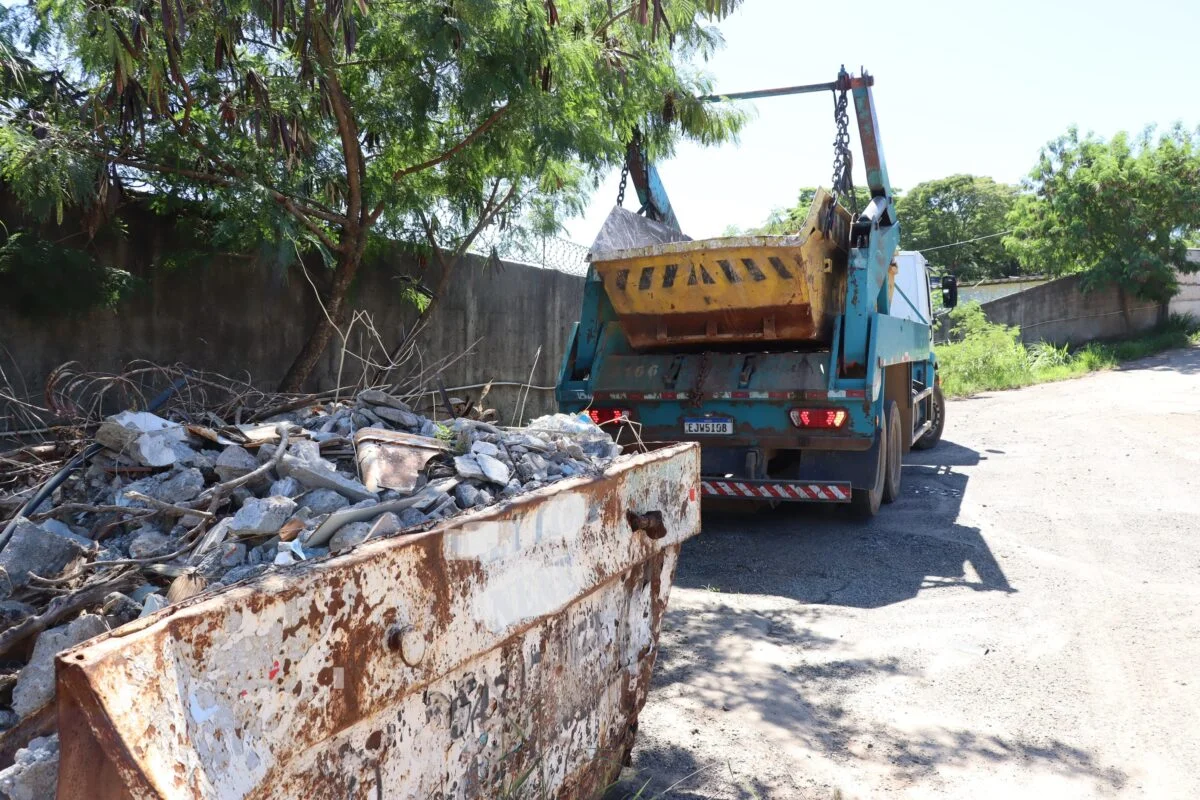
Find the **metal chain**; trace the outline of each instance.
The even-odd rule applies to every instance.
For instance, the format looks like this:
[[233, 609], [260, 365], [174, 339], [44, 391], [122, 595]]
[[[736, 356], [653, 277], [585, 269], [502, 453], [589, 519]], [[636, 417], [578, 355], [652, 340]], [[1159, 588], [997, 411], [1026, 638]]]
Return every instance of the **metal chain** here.
[[843, 90], [835, 94], [835, 122], [837, 130], [834, 142], [834, 159], [832, 179], [832, 199], [824, 228], [826, 235], [833, 228], [836, 205], [848, 195], [849, 207], [854, 215], [858, 214], [857, 200], [854, 190], [852, 175], [852, 166], [853, 158], [850, 145], [847, 90]]
[[629, 170], [628, 160], [626, 160], [622, 169], [617, 199], [617, 206], [623, 207]]

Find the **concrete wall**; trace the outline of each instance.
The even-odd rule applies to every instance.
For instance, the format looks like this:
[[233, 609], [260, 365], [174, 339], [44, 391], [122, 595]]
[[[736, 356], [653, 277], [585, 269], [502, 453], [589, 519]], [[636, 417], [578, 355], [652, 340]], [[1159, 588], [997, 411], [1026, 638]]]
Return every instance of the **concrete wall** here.
[[1020, 326], [1022, 339], [1027, 343], [1043, 340], [1058, 344], [1087, 342], [1091, 340], [1124, 337], [1148, 330], [1158, 323], [1159, 305], [1127, 295], [1128, 325], [1118, 290], [1114, 287], [1088, 292], [1082, 292], [1080, 276], [1068, 276], [981, 305], [991, 322]]
[[[1200, 320], [1200, 272], [1190, 274], [1180, 275], [1179, 280], [1180, 291], [1172, 300], [1170, 304], [1171, 313], [1190, 314]], [[1188, 257], [1191, 262], [1200, 264], [1200, 249], [1189, 250]]]
[[[175, 363], [232, 376], [248, 376], [261, 388], [275, 388], [321, 312], [312, 289], [298, 268], [277, 272], [231, 258], [216, 258], [206, 266], [163, 271], [158, 255], [170, 246], [170, 232], [152, 231], [148, 237], [130, 237], [116, 262], [147, 281], [146, 288], [114, 310], [99, 310], [71, 317], [36, 320], [5, 310], [0, 315], [0, 365], [16, 389], [37, 396], [49, 371], [67, 361], [78, 361], [88, 369], [111, 372], [136, 359]], [[461, 264], [447, 295], [441, 300], [420, 340], [426, 361], [461, 353], [478, 340], [474, 352], [445, 371], [446, 387], [490, 381], [526, 381], [541, 347], [532, 383], [545, 386], [554, 384], [571, 324], [579, 318], [583, 278], [532, 266], [510, 263], [488, 268], [483, 259], [472, 257]], [[416, 312], [401, 296], [404, 278], [415, 275], [427, 286], [437, 286], [437, 269], [419, 264], [409, 255], [395, 255], [364, 266], [353, 290], [352, 306], [369, 312], [382, 341], [390, 348], [415, 320]], [[337, 379], [341, 346], [332, 345], [313, 378], [312, 387], [333, 388]], [[516, 389], [494, 388], [487, 402], [501, 410], [506, 424], [515, 408]], [[553, 407], [553, 393], [531, 391], [525, 416], [548, 412]], [[352, 330], [349, 350], [362, 354], [372, 351], [371, 338], [362, 325]], [[364, 366], [352, 357], [345, 360], [341, 384], [354, 384]], [[380, 358], [382, 349], [376, 344], [371, 357]]]
[[963, 303], [973, 301], [984, 303], [1029, 289], [1047, 282], [1046, 278], [1033, 277], [1029, 278], [1010, 278], [991, 280], [985, 280], [972, 284], [959, 284], [959, 301]]

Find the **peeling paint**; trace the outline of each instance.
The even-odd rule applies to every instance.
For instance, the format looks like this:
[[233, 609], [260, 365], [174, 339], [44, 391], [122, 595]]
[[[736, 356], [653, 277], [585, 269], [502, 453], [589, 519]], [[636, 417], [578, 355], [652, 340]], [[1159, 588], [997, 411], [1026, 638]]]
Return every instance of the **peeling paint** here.
[[[60, 719], [80, 721], [62, 726], [61, 799], [381, 797], [477, 800], [506, 796], [565, 799], [594, 797], [609, 783], [632, 745], [638, 714], [648, 692], [657, 639], [681, 542], [699, 531], [699, 448], [688, 444], [619, 460], [601, 478], [571, 479], [422, 534], [368, 542], [348, 554], [298, 565], [279, 574], [185, 603], [59, 656]], [[628, 519], [658, 519], [663, 527], [632, 528]]]

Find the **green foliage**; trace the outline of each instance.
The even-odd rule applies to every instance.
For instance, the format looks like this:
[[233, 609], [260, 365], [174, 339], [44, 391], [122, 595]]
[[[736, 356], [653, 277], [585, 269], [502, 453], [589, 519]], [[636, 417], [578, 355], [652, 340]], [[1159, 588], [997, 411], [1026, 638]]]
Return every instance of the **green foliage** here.
[[1029, 369], [1027, 353], [1020, 340], [1019, 329], [989, 322], [977, 301], [958, 306], [949, 313], [953, 343], [937, 348], [938, 363], [944, 391], [949, 396], [960, 396], [984, 389], [1012, 388], [1024, 384], [1023, 379]]
[[901, 249], [920, 250], [938, 247], [943, 248], [928, 254], [928, 259], [963, 279], [972, 280], [1013, 275], [1020, 271], [1017, 260], [1004, 249], [1002, 237], [995, 235], [1005, 232], [1006, 216], [1012, 209], [1017, 197], [1017, 187], [999, 183], [988, 177], [960, 174], [918, 184], [897, 201], [897, 215], [901, 225]]
[[944, 393], [950, 397], [968, 396], [982, 391], [1011, 389], [1038, 383], [1075, 377], [1096, 370], [1113, 368], [1126, 361], [1147, 356], [1167, 349], [1200, 344], [1200, 321], [1190, 316], [1173, 314], [1166, 325], [1143, 336], [1118, 342], [1094, 342], [1075, 349], [1039, 341], [1027, 347], [1021, 343], [1018, 329], [989, 322], [977, 302], [972, 302], [958, 307], [950, 313], [952, 342], [936, 348]]
[[636, 12], [614, 14], [607, 0], [459, 0], [449, 3], [262, 4], [248, 0], [199, 0], [186, 6], [123, 0], [98, 5], [48, 0], [35, 7], [6, 11], [8, 39], [36, 59], [54, 42], [72, 59], [72, 91], [32, 93], [4, 85], [0, 173], [30, 209], [44, 217], [87, 202], [102, 186], [136, 186], [160, 198], [203, 204], [227, 241], [283, 240], [337, 250], [348, 227], [424, 239], [432, 227], [439, 246], [454, 248], [506, 197], [505, 218], [515, 225], [529, 208], [542, 222], [578, 208], [598, 175], [621, 162], [634, 128], [641, 129], [652, 158], [669, 156], [681, 136], [708, 143], [726, 140], [741, 127], [741, 111], [692, 99], [711, 90], [709, 79], [690, 65], [709, 56], [721, 42], [707, 15], [727, 13], [736, 3], [711, 0], [654, 0], [643, 21]]
[[[796, 204], [788, 209], [775, 209], [761, 226], [745, 231], [727, 231], [725, 235], [785, 235], [797, 233], [803, 225], [807, 218], [817, 191], [817, 187], [804, 187], [799, 190]], [[863, 187], [854, 187], [858, 210], [862, 210], [870, 200], [869, 191]], [[850, 206], [844, 200], [843, 205]]]
[[139, 284], [128, 272], [101, 264], [87, 251], [45, 240], [31, 234], [18, 232], [8, 236], [0, 248], [0, 297], [9, 308], [31, 317], [40, 317], [83, 312], [96, 307], [112, 307]]
[[1200, 231], [1200, 152], [1194, 135], [1178, 126], [1156, 138], [1150, 129], [1135, 139], [1122, 132], [1108, 142], [1091, 134], [1082, 137], [1075, 128], [1046, 147], [1027, 182], [1030, 195], [1021, 197], [1007, 219], [1015, 233], [1005, 241], [1008, 248], [1028, 270], [1050, 274], [1083, 273], [1085, 287], [1117, 285], [1145, 299], [1165, 304], [1177, 291], [1176, 270], [1188, 273], [1200, 268], [1186, 259], [1187, 242]]

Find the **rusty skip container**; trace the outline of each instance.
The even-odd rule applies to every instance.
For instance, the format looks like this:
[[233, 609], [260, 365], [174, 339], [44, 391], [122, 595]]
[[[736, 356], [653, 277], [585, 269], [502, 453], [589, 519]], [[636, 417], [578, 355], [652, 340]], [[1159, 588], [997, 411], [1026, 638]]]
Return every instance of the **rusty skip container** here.
[[763, 342], [829, 342], [835, 317], [845, 311], [849, 212], [836, 205], [829, 237], [821, 231], [833, 200], [825, 190], [818, 190], [805, 222], [797, 234], [786, 236], [751, 236], [678, 242], [592, 254], [592, 262], [629, 343], [636, 349], [705, 344]]
[[681, 544], [699, 530], [699, 447], [688, 444], [619, 459], [600, 477], [571, 479], [415, 535], [368, 541], [346, 555], [300, 565], [163, 611], [59, 655], [57, 676], [61, 762], [58, 798], [102, 800], [208, 798], [594, 798], [606, 788], [628, 755], [650, 683], [658, 635]]

